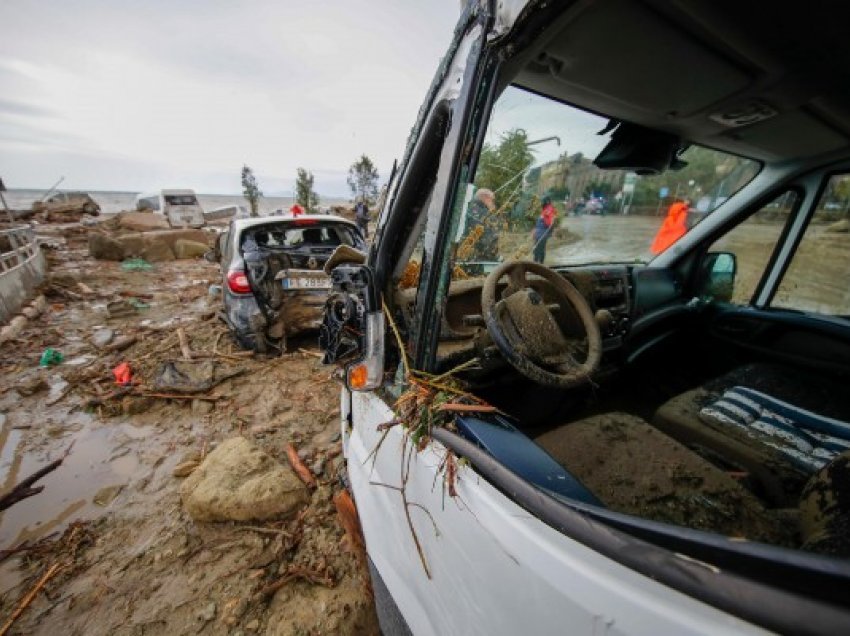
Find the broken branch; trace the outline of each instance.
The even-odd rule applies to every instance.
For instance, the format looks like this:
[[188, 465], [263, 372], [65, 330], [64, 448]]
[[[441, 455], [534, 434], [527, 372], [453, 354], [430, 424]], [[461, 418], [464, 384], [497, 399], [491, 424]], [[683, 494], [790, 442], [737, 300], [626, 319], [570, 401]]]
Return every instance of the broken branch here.
[[291, 466], [303, 483], [309, 487], [315, 487], [316, 484], [315, 479], [312, 473], [299, 457], [296, 449], [293, 444], [289, 443], [286, 447], [286, 451], [287, 457]]
[[47, 571], [36, 584], [19, 602], [13, 613], [0, 630], [0, 636], [5, 636], [14, 623], [30, 605], [34, 599], [47, 583], [52, 578], [60, 571], [68, 566], [63, 563], [56, 563], [47, 570]]

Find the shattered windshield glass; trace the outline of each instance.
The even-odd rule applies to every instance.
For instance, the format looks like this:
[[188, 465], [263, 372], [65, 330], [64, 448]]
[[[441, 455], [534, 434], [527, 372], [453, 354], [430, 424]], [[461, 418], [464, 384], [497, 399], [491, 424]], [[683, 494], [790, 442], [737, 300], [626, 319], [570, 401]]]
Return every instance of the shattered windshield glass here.
[[752, 179], [759, 170], [758, 162], [699, 146], [692, 146], [679, 156], [685, 167], [655, 176], [640, 176], [633, 172], [598, 169], [592, 162], [609, 141], [608, 119], [512, 86], [501, 95], [492, 114], [456, 242], [457, 265], [468, 274], [484, 274], [500, 261], [527, 259], [553, 266], [598, 263], [644, 263], [665, 250]]

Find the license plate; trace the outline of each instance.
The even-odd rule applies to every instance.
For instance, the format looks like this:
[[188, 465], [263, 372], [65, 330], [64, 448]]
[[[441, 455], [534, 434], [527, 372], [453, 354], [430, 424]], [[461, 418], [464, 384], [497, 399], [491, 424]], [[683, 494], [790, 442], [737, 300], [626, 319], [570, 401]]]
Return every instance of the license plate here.
[[331, 289], [331, 278], [326, 276], [324, 277], [289, 277], [281, 279], [283, 288], [288, 290], [297, 289]]

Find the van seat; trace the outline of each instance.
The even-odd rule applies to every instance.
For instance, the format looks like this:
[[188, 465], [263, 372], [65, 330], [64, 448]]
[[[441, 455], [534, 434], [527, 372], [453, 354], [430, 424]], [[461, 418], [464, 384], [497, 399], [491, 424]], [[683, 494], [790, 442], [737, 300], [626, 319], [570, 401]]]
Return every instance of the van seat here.
[[652, 419], [656, 427], [716, 463], [745, 472], [759, 494], [778, 506], [796, 506], [801, 491], [811, 476], [840, 453], [850, 448], [850, 402], [841, 388], [832, 381], [775, 365], [753, 364], [735, 370], [699, 388], [679, 395], [660, 407]]

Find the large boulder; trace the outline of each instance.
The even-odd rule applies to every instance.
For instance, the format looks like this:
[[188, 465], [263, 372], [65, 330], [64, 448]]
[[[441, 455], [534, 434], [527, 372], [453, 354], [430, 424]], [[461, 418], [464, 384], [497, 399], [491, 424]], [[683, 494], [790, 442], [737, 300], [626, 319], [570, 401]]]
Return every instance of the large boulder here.
[[308, 501], [308, 494], [306, 488], [291, 469], [282, 465], [243, 437], [235, 437], [221, 443], [182, 484], [181, 495], [184, 507], [195, 521], [231, 521], [265, 520], [288, 516]]
[[125, 250], [121, 243], [103, 234], [93, 232], [89, 234], [89, 251], [91, 256], [96, 259], [103, 260], [122, 261], [125, 257]]
[[174, 254], [177, 259], [185, 259], [200, 258], [209, 250], [209, 246], [205, 243], [183, 239], [179, 239], [174, 242], [173, 249]]
[[145, 241], [145, 245], [140, 254], [140, 257], [150, 262], [170, 261], [175, 259], [174, 253], [167, 242], [159, 239], [154, 240]]
[[144, 232], [156, 230], [167, 230], [170, 226], [165, 216], [151, 212], [122, 212], [118, 217], [119, 227], [134, 232]]

